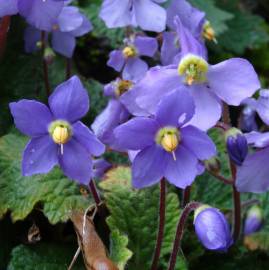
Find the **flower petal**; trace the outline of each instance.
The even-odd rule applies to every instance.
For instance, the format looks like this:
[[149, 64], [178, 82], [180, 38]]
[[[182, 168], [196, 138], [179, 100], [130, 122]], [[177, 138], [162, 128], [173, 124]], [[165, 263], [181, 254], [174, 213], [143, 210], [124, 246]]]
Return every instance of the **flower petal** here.
[[198, 161], [194, 154], [184, 147], [185, 146], [180, 145], [177, 149], [175, 155], [176, 153], [176, 160], [174, 160], [172, 154], [166, 154], [167, 156], [167, 166], [165, 170], [165, 176], [167, 180], [168, 181], [175, 186], [183, 189], [190, 185], [191, 185], [195, 178], [198, 173]]
[[248, 144], [250, 144], [258, 148], [263, 148], [269, 145], [269, 132], [262, 133], [254, 131], [249, 133], [244, 134], [247, 140]]
[[31, 53], [36, 51], [40, 49], [37, 45], [37, 42], [41, 41], [41, 31], [31, 26], [28, 26], [25, 30], [24, 34], [25, 48], [25, 52], [27, 53]]
[[130, 10], [129, 1], [130, 0], [104, 0], [101, 9], [99, 16], [103, 20], [108, 28], [122, 27], [130, 25], [132, 22], [132, 14]]
[[52, 120], [52, 115], [47, 106], [42, 103], [32, 100], [22, 100], [18, 102], [13, 102], [9, 104], [10, 109], [16, 126], [21, 132], [29, 136], [34, 137], [44, 135], [48, 133], [48, 127]]
[[73, 54], [75, 49], [76, 43], [75, 37], [69, 33], [59, 32], [61, 31], [57, 31], [52, 33], [52, 46], [54, 50], [55, 51], [64, 56], [68, 58], [72, 58]]
[[78, 121], [73, 125], [73, 129], [74, 135], [73, 133], [73, 138], [77, 141], [91, 154], [95, 156], [99, 156], [103, 154], [105, 150], [105, 147], [96, 137], [90, 130], [87, 126], [85, 126], [82, 122]]
[[261, 193], [265, 192], [269, 190], [269, 168], [268, 164], [269, 160], [269, 147], [261, 150], [253, 154], [248, 155], [241, 166], [237, 167], [236, 187], [239, 192], [244, 192]]
[[213, 156], [216, 155], [216, 148], [213, 142], [208, 135], [204, 132], [193, 126], [186, 126], [180, 130], [182, 140], [181, 142], [184, 147], [189, 150], [200, 160], [204, 160], [209, 159]]
[[249, 100], [250, 104], [251, 102], [252, 107], [254, 107], [262, 120], [262, 121], [268, 125], [269, 125], [269, 90], [262, 90], [258, 93], [260, 94], [258, 100]]
[[41, 173], [48, 173], [54, 166], [58, 164], [58, 152], [57, 145], [54, 143], [49, 135], [45, 135], [37, 138], [32, 138], [26, 146], [23, 154], [22, 167], [22, 173], [24, 176], [28, 176]]
[[132, 183], [135, 188], [142, 188], [153, 185], [161, 180], [164, 175], [164, 171], [166, 166], [165, 154], [162, 148], [154, 144], [154, 145], [148, 147], [141, 151], [136, 155], [134, 160], [132, 164]]
[[78, 120], [84, 116], [88, 112], [89, 108], [89, 97], [87, 92], [83, 86], [80, 80], [77, 76], [73, 76], [68, 80], [64, 82], [57, 87], [49, 98], [49, 105], [53, 114], [55, 118], [66, 120], [72, 123]]
[[[148, 71], [143, 79], [138, 83], [134, 86], [132, 90], [136, 98], [135, 102], [136, 102], [138, 106], [152, 114], [155, 114], [156, 112], [157, 105], [163, 97], [165, 95], [173, 91], [173, 90], [185, 87], [182, 83], [182, 78], [180, 78], [176, 69], [168, 66], [169, 67], [158, 67], [152, 68]], [[131, 108], [128, 107], [128, 104], [125, 104], [128, 110], [132, 113]]]
[[82, 184], [88, 185], [87, 184], [89, 183], [92, 176], [93, 171], [92, 166], [92, 160], [89, 154], [86, 150], [80, 143], [73, 139], [70, 140], [70, 141], [65, 144], [64, 145], [63, 155], [59, 154], [59, 163], [61, 168], [66, 176], [73, 180], [75, 180]]
[[117, 71], [120, 72], [122, 69], [124, 65], [125, 61], [123, 54], [121, 50], [113, 50], [109, 55], [109, 59], [107, 63], [107, 65], [113, 68]]
[[153, 57], [156, 52], [158, 48], [158, 44], [156, 39], [154, 38], [142, 36], [137, 36], [135, 39], [134, 43], [135, 47], [138, 51], [139, 55]]
[[78, 37], [86, 34], [91, 31], [92, 31], [93, 27], [91, 23], [88, 19], [84, 14], [80, 14], [83, 20], [82, 24], [80, 24], [82, 25], [69, 33], [73, 35], [73, 36]]
[[130, 58], [132, 59], [127, 59], [126, 64], [123, 70], [123, 77], [128, 80], [135, 81], [139, 80], [143, 78], [148, 69], [148, 67], [147, 63], [139, 58]]
[[117, 127], [114, 131], [115, 139], [119, 145], [123, 148], [130, 150], [140, 150], [144, 148], [153, 144], [155, 137], [157, 131], [159, 127], [157, 122], [153, 119], [141, 117], [136, 117], [121, 125]]
[[129, 114], [124, 107], [118, 100], [112, 99], [108, 102], [108, 103], [107, 107], [97, 116], [93, 123], [91, 127], [94, 132], [96, 135], [103, 143], [107, 144], [114, 149], [113, 145], [118, 143], [117, 142], [114, 137], [113, 130], [119, 125], [128, 120]]
[[19, 13], [26, 18], [27, 22], [32, 25], [41, 30], [48, 31], [50, 31], [57, 18], [61, 11], [64, 6], [64, 1], [58, 1], [48, 0], [44, 1], [36, 0], [19, 0], [18, 5]]
[[251, 63], [244, 59], [238, 58], [233, 58], [222, 62], [216, 65], [210, 66], [208, 72], [207, 76], [210, 88], [223, 100], [230, 105], [238, 106], [245, 98], [250, 97], [261, 87], [258, 77]]
[[57, 19], [57, 22], [59, 26], [61, 32], [68, 32], [72, 31], [81, 26], [83, 22], [83, 18], [79, 11], [80, 10], [76, 7], [70, 6], [65, 6], [62, 10]]
[[169, 126], [169, 125], [177, 127], [182, 125], [189, 121], [193, 117], [195, 109], [193, 99], [189, 92], [181, 89], [182, 90], [175, 90], [171, 93], [165, 95], [158, 105], [156, 113], [156, 120], [163, 126]]
[[174, 63], [174, 59], [176, 55], [180, 53], [180, 50], [176, 35], [174, 34], [176, 33], [168, 32], [163, 32], [163, 40], [161, 50], [161, 59], [162, 65], [169, 65]]
[[14, 15], [14, 14], [18, 13], [18, 8], [17, 6], [18, 0], [0, 0], [0, 18], [9, 15]]
[[165, 29], [166, 19], [166, 13], [165, 9], [150, 0], [137, 0], [133, 2], [133, 6], [136, 20], [137, 24], [144, 30], [150, 31], [161, 32]]
[[191, 125], [195, 126], [204, 131], [214, 126], [220, 118], [221, 117], [222, 109], [221, 103], [218, 97], [203, 85], [194, 85], [190, 87], [189, 88], [189, 92], [190, 91], [194, 99], [195, 107], [195, 112], [194, 116], [188, 124]]

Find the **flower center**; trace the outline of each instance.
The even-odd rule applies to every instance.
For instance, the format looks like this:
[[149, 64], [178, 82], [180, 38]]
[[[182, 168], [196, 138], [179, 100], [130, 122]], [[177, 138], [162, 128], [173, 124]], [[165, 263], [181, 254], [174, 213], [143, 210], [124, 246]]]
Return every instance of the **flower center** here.
[[61, 147], [61, 154], [63, 154], [63, 145], [69, 141], [72, 136], [72, 129], [71, 125], [67, 122], [63, 120], [58, 120], [53, 122], [52, 122], [49, 127], [49, 132], [52, 139], [55, 143], [60, 145]]
[[137, 55], [136, 49], [132, 46], [126, 46], [122, 51], [123, 54], [125, 58], [129, 58], [134, 57]]
[[133, 85], [132, 81], [126, 80], [120, 80], [117, 84], [117, 86], [115, 92], [117, 96], [120, 96], [129, 90]]
[[180, 137], [180, 133], [178, 129], [173, 127], [164, 127], [158, 131], [155, 139], [156, 143], [160, 145], [166, 151], [170, 153], [172, 153], [174, 160], [176, 160], [175, 151], [177, 148], [181, 140]]
[[214, 41], [216, 44], [217, 42], [214, 29], [212, 27], [209, 21], [206, 21], [203, 26], [203, 32], [202, 34], [204, 38], [210, 41]]
[[179, 75], [184, 76], [186, 84], [191, 85], [194, 83], [201, 83], [206, 81], [206, 76], [208, 69], [208, 63], [201, 57], [192, 54], [188, 54], [182, 58], [178, 66], [178, 71]]

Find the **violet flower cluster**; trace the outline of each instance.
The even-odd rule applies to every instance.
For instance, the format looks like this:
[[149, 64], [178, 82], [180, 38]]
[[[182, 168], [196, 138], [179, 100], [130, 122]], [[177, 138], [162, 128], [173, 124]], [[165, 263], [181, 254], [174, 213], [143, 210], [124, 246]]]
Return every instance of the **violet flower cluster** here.
[[[258, 100], [251, 98], [261, 87], [259, 79], [251, 63], [243, 58], [232, 58], [213, 65], [209, 64], [205, 39], [216, 41], [215, 32], [207, 20], [205, 13], [193, 7], [185, 0], [172, 0], [166, 11], [162, 4], [166, 0], [104, 0], [100, 12], [100, 17], [109, 28], [127, 27], [127, 35], [123, 42], [123, 46], [114, 50], [109, 54], [107, 65], [118, 72], [118, 77], [104, 86], [104, 94], [110, 98], [106, 107], [97, 117], [91, 126], [93, 132], [79, 121], [89, 110], [89, 101], [87, 93], [79, 79], [75, 76], [58, 86], [49, 98], [49, 107], [39, 102], [31, 100], [23, 100], [11, 103], [10, 108], [17, 128], [31, 138], [24, 151], [22, 165], [23, 176], [49, 172], [55, 165], [59, 165], [67, 177], [87, 185], [92, 177], [99, 177], [110, 165], [102, 159], [92, 161], [92, 156], [101, 156], [105, 150], [105, 145], [114, 150], [128, 153], [132, 164], [132, 183], [134, 188], [140, 189], [157, 184], [164, 179], [177, 188], [184, 189], [192, 185], [198, 175], [204, 173], [206, 161], [216, 156], [217, 152], [215, 144], [207, 133], [209, 129], [215, 127], [222, 116], [223, 108], [228, 105], [236, 106], [247, 105], [250, 111], [244, 113], [244, 129], [251, 132], [244, 134], [238, 129], [229, 128], [225, 134], [227, 151], [231, 164], [233, 180], [232, 184], [235, 191], [260, 193], [269, 190], [269, 166], [269, 132], [262, 133], [256, 132], [255, 111], [268, 126], [269, 122], [269, 90], [261, 90]], [[74, 54], [75, 38], [89, 32], [92, 27], [87, 18], [75, 7], [69, 6], [64, 1], [48, 0], [11, 0], [7, 6], [6, 1], [0, 0], [0, 16], [16, 14], [22, 15], [30, 25], [25, 31], [25, 47], [27, 52], [35, 51], [41, 38], [41, 30], [51, 33], [52, 48], [57, 52], [69, 58]], [[204, 207], [196, 210], [194, 222], [195, 230], [199, 239], [206, 248], [218, 251], [227, 251], [233, 242], [229, 224], [224, 215], [216, 208]], [[258, 229], [257, 211], [248, 215], [245, 228], [245, 234]], [[143, 30], [161, 33], [148, 36], [146, 32], [137, 32], [131, 27], [139, 27]], [[259, 149], [259, 151], [249, 151], [249, 145]], [[46, 41], [51, 40], [47, 34]]]

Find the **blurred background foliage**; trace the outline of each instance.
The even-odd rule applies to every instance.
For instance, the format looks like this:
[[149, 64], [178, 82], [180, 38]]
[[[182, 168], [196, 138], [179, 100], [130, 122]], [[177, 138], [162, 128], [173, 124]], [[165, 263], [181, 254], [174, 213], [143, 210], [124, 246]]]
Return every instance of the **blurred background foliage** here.
[[[48, 175], [25, 178], [20, 175], [20, 156], [27, 139], [15, 132], [7, 103], [23, 98], [38, 99], [46, 103], [45, 89], [43, 84], [41, 56], [40, 52], [30, 55], [24, 53], [23, 34], [25, 22], [15, 15], [12, 19], [5, 54], [0, 63], [0, 190], [0, 269], [16, 270], [21, 269], [42, 269], [53, 270], [66, 269], [77, 247], [76, 236], [69, 220], [69, 213], [74, 209], [84, 209], [92, 202], [84, 188], [78, 186], [67, 179], [56, 169]], [[119, 164], [105, 175], [106, 182], [100, 182], [100, 187], [111, 215], [106, 220], [112, 233], [109, 240], [101, 234], [109, 247], [111, 257], [117, 262], [122, 270], [127, 263], [126, 269], [149, 269], [155, 241], [158, 215], [158, 187], [137, 191], [133, 190], [130, 185], [130, 171], [127, 165], [127, 158], [115, 153], [107, 153], [106, 158], [114, 165]], [[205, 12], [217, 34], [218, 44], [208, 43], [210, 62], [213, 64], [230, 57], [245, 57], [253, 63], [265, 89], [269, 84], [269, 2], [265, 0], [191, 0], [192, 4]], [[72, 71], [79, 74], [90, 95], [92, 108], [84, 120], [89, 126], [96, 116], [105, 106], [107, 101], [102, 94], [102, 86], [118, 76], [111, 68], [106, 66], [109, 52], [121, 44], [124, 34], [124, 29], [108, 30], [98, 16], [101, 0], [79, 0], [75, 2], [93, 23], [94, 29], [91, 33], [79, 39], [72, 64]], [[190, 218], [184, 240], [182, 253], [178, 258], [176, 269], [226, 269], [267, 269], [269, 264], [269, 224], [265, 222], [264, 230], [241, 241], [226, 254], [218, 254], [204, 250], [197, 241]], [[192, 198], [222, 209], [230, 219], [232, 205], [230, 188], [223, 185], [207, 174], [199, 177], [193, 187]], [[169, 187], [167, 198], [167, 214], [166, 233], [161, 258], [161, 269], [165, 269], [168, 260], [178, 216], [180, 211], [181, 191]], [[49, 68], [50, 84], [54, 87], [65, 79], [65, 59], [58, 55]], [[215, 129], [210, 134], [217, 144], [224, 176], [229, 173], [222, 134]], [[258, 198], [264, 211], [265, 221], [269, 219], [268, 193], [258, 196], [243, 193], [242, 200]], [[34, 224], [39, 228], [41, 240], [36, 243], [29, 242], [29, 232]], [[81, 258], [74, 269], [84, 269]], [[236, 110], [233, 120], [239, 115]], [[102, 233], [102, 225], [98, 230]]]

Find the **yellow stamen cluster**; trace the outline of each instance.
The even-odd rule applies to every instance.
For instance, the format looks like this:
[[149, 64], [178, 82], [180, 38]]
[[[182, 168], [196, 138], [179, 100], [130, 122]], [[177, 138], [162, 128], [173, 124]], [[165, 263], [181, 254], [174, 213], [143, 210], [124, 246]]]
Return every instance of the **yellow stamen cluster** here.
[[134, 57], [137, 55], [136, 49], [132, 46], [126, 46], [122, 51], [123, 54], [125, 58], [129, 58]]
[[217, 43], [215, 32], [211, 25], [209, 21], [206, 21], [203, 26], [203, 37], [208, 40]]
[[185, 83], [189, 85], [191, 85], [194, 83], [201, 83], [206, 81], [206, 76], [208, 69], [208, 64], [203, 58], [196, 55], [191, 54], [187, 54], [186, 56], [182, 58], [178, 66], [178, 74], [185, 77]]
[[63, 120], [58, 120], [53, 122], [52, 122], [49, 127], [49, 132], [53, 141], [61, 146], [61, 154], [63, 154], [63, 145], [69, 141], [72, 136], [72, 129], [71, 125], [67, 122]]
[[180, 134], [177, 128], [171, 127], [165, 127], [161, 129], [160, 129], [157, 134], [155, 140], [157, 144], [161, 145], [164, 150], [170, 153], [172, 153], [174, 160], [176, 160], [175, 154], [175, 150], [176, 150], [180, 142]]
[[117, 96], [120, 96], [129, 90], [133, 85], [133, 83], [131, 81], [127, 80], [120, 80], [117, 84], [116, 90], [115, 91]]

